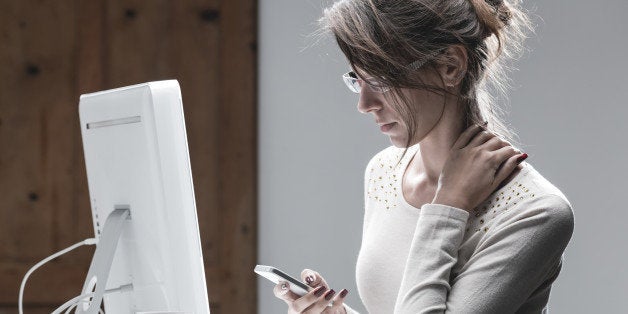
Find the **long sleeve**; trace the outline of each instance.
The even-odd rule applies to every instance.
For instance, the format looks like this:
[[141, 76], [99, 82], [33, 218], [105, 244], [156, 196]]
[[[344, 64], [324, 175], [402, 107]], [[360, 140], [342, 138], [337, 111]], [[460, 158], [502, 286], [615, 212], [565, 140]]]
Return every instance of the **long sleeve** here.
[[[394, 313], [513, 313], [524, 310], [521, 306], [548, 282], [553, 280], [560, 269], [562, 254], [570, 239], [573, 231], [573, 215], [570, 205], [557, 196], [548, 194], [520, 204], [494, 221], [470, 258], [455, 277], [451, 278], [451, 271], [458, 258], [458, 251], [463, 240], [469, 213], [461, 209], [440, 204], [426, 204], [422, 206], [395, 305]], [[539, 297], [539, 303], [548, 301]]]

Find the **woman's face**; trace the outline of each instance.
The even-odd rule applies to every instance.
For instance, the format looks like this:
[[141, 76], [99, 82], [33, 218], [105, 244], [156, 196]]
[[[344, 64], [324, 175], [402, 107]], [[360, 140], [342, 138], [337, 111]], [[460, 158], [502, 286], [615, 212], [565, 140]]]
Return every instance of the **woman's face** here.
[[[384, 93], [392, 93], [392, 91], [382, 93], [374, 91], [366, 84], [363, 84], [363, 88], [361, 88], [359, 99], [357, 106], [358, 111], [365, 114], [369, 113], [373, 115], [374, 121], [382, 133], [388, 135], [393, 145], [400, 148], [405, 147], [408, 136], [408, 127], [400, 113], [393, 107], [386, 98]], [[415, 135], [409, 145], [413, 145], [421, 141], [432, 129], [438, 122], [443, 112], [444, 101], [443, 97], [427, 90], [419, 89], [402, 89], [403, 93], [410, 103], [413, 108], [410, 112], [415, 112], [416, 116], [414, 117], [417, 124]], [[423, 80], [428, 84], [434, 84], [440, 87], [439, 80], [434, 74], [424, 73]], [[358, 77], [367, 78], [371, 76], [357, 69]]]

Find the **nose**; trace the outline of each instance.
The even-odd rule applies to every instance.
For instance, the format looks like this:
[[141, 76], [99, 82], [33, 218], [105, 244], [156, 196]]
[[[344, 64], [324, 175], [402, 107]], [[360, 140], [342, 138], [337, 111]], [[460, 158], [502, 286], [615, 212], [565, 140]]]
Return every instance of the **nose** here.
[[382, 109], [383, 105], [380, 99], [365, 85], [360, 91], [360, 95], [357, 106], [358, 111], [364, 114], [374, 110], [378, 111]]

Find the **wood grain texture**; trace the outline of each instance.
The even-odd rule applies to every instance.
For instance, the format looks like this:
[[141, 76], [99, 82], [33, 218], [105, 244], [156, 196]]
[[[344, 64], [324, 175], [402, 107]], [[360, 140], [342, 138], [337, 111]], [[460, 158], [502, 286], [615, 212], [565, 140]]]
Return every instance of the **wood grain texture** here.
[[[89, 198], [78, 117], [79, 94], [156, 80], [177, 79], [181, 85], [201, 238], [205, 262], [211, 313], [256, 313], [256, 279], [253, 270], [257, 255], [257, 141], [257, 73], [257, 3], [253, 0], [233, 0], [187, 1], [165, 0], [16, 1], [0, 0], [0, 161], [0, 189], [3, 195], [0, 206], [0, 313], [15, 313], [19, 283], [27, 269], [39, 260], [54, 252], [93, 235]], [[94, 248], [82, 248], [45, 266], [29, 280], [25, 300], [29, 313], [47, 312], [79, 292], [93, 253]]]
[[[221, 152], [221, 177], [225, 178], [222, 185], [221, 202], [226, 205], [223, 217], [223, 226], [231, 228], [223, 231], [228, 241], [220, 255], [229, 260], [228, 272], [230, 285], [227, 300], [241, 300], [243, 308], [235, 309], [243, 312], [252, 313], [254, 308], [248, 305], [256, 302], [256, 297], [245, 283], [254, 282], [256, 274], [250, 271], [240, 271], [251, 267], [248, 251], [256, 251], [256, 211], [249, 211], [250, 204], [256, 202], [254, 185], [242, 185], [242, 180], [248, 176], [253, 180], [257, 181], [255, 165], [248, 162], [248, 146], [256, 146], [255, 132], [247, 132], [248, 127], [257, 128], [255, 111], [248, 110], [245, 103], [255, 102], [256, 93], [247, 93], [242, 91], [256, 90], [256, 79], [246, 73], [256, 73], [249, 68], [256, 55], [256, 21], [246, 18], [256, 14], [256, 8], [251, 6], [247, 0], [235, 0], [233, 1], [224, 1], [221, 12], [221, 28], [228, 34], [240, 34], [240, 36], [226, 36], [222, 37], [221, 87], [222, 95], [220, 111], [221, 126], [231, 132], [221, 132], [220, 142]], [[231, 143], [243, 143], [243, 145], [231, 145]]]

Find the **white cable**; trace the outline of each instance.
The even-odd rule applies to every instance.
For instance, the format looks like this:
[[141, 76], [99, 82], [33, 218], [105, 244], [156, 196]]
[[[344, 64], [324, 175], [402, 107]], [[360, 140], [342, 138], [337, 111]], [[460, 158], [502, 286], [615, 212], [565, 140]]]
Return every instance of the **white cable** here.
[[74, 304], [67, 309], [64, 313], [65, 314], [70, 314], [72, 310], [76, 308], [78, 305], [78, 303], [76, 303]]
[[[89, 297], [93, 297], [94, 293], [92, 291], [91, 293], [87, 293], [82, 295], [80, 295], [68, 301], [59, 307], [54, 311], [53, 310], [52, 314], [61, 314], [62, 311], [67, 307], [65, 314], [67, 314], [71, 313], [74, 308], [78, 307], [81, 303], [82, 302], [88, 302], [88, 300], [81, 300]], [[104, 312], [99, 307], [99, 314], [104, 314]]]
[[77, 307], [78, 303], [76, 303], [74, 304], [68, 308], [69, 309], [65, 311], [64, 314], [70, 314], [73, 309]]
[[25, 287], [27, 281], [29, 277], [35, 270], [51, 260], [62, 255], [79, 247], [83, 245], [92, 245], [97, 244], [98, 239], [92, 238], [84, 240], [58, 252], [53, 254], [39, 262], [35, 266], [31, 267], [24, 277], [21, 284], [19, 294], [19, 299], [18, 304], [19, 314], [23, 314], [23, 294]]
[[[52, 312], [52, 314], [60, 314], [66, 306], [67, 310], [63, 314], [68, 314], [72, 312], [77, 307], [78, 307], [81, 301], [78, 299], [82, 299], [84, 297], [88, 297], [93, 296], [94, 293], [87, 293], [76, 297], [65, 303]], [[99, 310], [99, 314], [104, 314], [104, 313], [100, 307]], [[85, 300], [83, 300], [83, 302], [88, 302]]]
[[[56, 310], [51, 313], [54, 314], [60, 314], [64, 309], [68, 308], [66, 313], [70, 313], [72, 307], [77, 306], [82, 302], [87, 302], [90, 300], [83, 300], [94, 296], [94, 292], [90, 292], [75, 297], [61, 305]], [[132, 284], [126, 284], [128, 285], [123, 285], [117, 288], [105, 290], [103, 294], [108, 294], [116, 292], [124, 292], [132, 290]], [[99, 307], [100, 314], [102, 311]]]
[[[72, 310], [76, 310], [75, 309], [78, 305], [78, 303], [74, 304], [66, 310], [67, 311], [63, 314], [68, 314], [72, 312]], [[104, 314], [104, 312], [99, 307], [98, 311], [99, 309], [99, 314]]]
[[73, 310], [78, 307], [78, 303], [76, 303], [74, 304], [68, 308], [69, 309], [65, 311], [64, 314], [70, 314], [72, 310]]
[[70, 309], [74, 306], [75, 306], [79, 303], [81, 299], [93, 296], [94, 294], [95, 293], [92, 292], [81, 295], [80, 295], [66, 302], [59, 307], [54, 311], [53, 310], [52, 314], [60, 314], [63, 310], [67, 308]]

